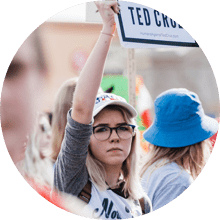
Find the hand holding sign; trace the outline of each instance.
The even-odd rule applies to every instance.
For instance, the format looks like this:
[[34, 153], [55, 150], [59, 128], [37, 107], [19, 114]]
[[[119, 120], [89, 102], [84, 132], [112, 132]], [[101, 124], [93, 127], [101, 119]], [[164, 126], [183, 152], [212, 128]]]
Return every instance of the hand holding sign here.
[[95, 3], [102, 18], [103, 22], [103, 28], [102, 32], [108, 34], [113, 34], [116, 28], [115, 20], [114, 15], [115, 13], [119, 13], [119, 8], [117, 2], [118, 1], [113, 0], [110, 0], [106, 1], [96, 1]]

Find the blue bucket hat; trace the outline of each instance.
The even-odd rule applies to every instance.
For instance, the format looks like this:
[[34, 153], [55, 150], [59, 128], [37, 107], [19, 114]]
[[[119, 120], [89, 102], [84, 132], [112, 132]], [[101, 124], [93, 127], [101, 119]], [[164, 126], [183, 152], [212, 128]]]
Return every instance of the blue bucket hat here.
[[214, 119], [210, 117], [205, 115], [200, 101], [198, 95], [192, 92], [182, 88], [176, 89], [171, 89], [164, 92], [159, 95], [156, 99], [154, 103], [155, 109], [155, 117], [153, 122], [151, 126], [145, 131], [143, 135], [144, 139], [150, 143], [158, 146], [165, 147], [173, 148], [182, 147], [194, 144], [202, 141], [214, 135], [218, 130], [218, 122]]

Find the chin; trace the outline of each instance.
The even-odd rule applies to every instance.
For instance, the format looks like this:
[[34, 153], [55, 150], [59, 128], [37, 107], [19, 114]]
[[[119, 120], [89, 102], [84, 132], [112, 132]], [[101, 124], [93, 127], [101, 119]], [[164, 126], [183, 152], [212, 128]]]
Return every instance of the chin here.
[[125, 160], [124, 158], [112, 158], [105, 162], [106, 165], [115, 166], [122, 166], [122, 165]]

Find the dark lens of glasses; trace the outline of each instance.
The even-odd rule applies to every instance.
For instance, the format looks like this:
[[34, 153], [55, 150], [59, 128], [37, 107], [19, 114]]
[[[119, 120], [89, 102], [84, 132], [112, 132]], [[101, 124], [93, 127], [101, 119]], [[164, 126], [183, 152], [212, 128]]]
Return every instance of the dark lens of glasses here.
[[117, 128], [117, 133], [121, 139], [127, 139], [132, 137], [133, 133], [133, 128], [129, 125], [124, 125]]
[[112, 128], [105, 126], [99, 126], [94, 128], [94, 132], [93, 132], [96, 139], [101, 140], [107, 140], [110, 136], [112, 132], [112, 129], [116, 129], [117, 135], [118, 133], [119, 138], [123, 139], [127, 139], [132, 137], [133, 136], [134, 128], [136, 126], [128, 125], [124, 125], [116, 128]]
[[103, 126], [99, 126], [95, 128], [94, 131], [94, 135], [96, 139], [101, 140], [105, 140], [109, 138], [111, 131], [109, 127]]

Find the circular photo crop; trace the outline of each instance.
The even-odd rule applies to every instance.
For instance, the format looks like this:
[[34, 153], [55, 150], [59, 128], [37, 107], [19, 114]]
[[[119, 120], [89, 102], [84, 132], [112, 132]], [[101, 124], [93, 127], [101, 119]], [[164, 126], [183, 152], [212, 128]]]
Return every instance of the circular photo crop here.
[[59, 208], [76, 215], [93, 219], [127, 219], [149, 214], [161, 209], [185, 192], [201, 173], [214, 149], [218, 130], [219, 114], [219, 96], [216, 80], [209, 62], [196, 40], [178, 23], [158, 10], [133, 2], [109, 0], [83, 3], [63, 11], [50, 18], [33, 31], [24, 41], [17, 51], [8, 67], [3, 83], [1, 95], [1, 126], [5, 144], [9, 154], [19, 173], [33, 189], [45, 199]]

